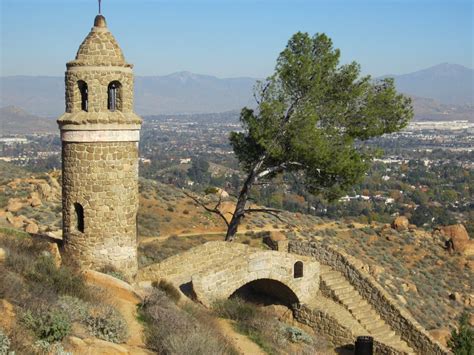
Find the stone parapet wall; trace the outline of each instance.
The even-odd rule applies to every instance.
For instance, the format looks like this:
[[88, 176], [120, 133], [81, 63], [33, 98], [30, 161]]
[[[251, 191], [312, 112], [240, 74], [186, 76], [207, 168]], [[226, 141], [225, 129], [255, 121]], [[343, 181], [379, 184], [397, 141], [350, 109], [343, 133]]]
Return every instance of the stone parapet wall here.
[[[127, 142], [73, 143], [63, 142], [62, 154], [63, 164], [63, 225], [64, 253], [72, 260], [87, 268], [98, 269], [111, 264], [130, 278], [134, 276], [137, 270], [137, 251], [136, 218], [138, 207], [138, 149], [137, 142]], [[83, 231], [79, 230], [77, 204], [81, 205], [83, 212]]]
[[[300, 303], [307, 303], [318, 293], [320, 272], [319, 263], [305, 257], [297, 257], [293, 254], [267, 250], [261, 251], [256, 250], [242, 254], [238, 257], [220, 264], [216, 263], [214, 266], [193, 275], [192, 280], [193, 288], [198, 300], [209, 307], [216, 300], [229, 298], [236, 290], [253, 281], [260, 280], [270, 280], [277, 281], [287, 287], [278, 289], [283, 293], [289, 289], [295, 295], [287, 295], [286, 299], [296, 298], [291, 302]], [[294, 267], [297, 262], [303, 263], [303, 276], [294, 278]], [[268, 283], [268, 289], [272, 285]]]
[[172, 256], [159, 263], [150, 265], [139, 270], [136, 279], [137, 282], [144, 281], [158, 281], [162, 279], [171, 279], [178, 283], [183, 283], [190, 282], [193, 274], [210, 268], [216, 264], [220, 264], [225, 261], [229, 261], [238, 256], [247, 252], [249, 247], [245, 245], [237, 243], [227, 243], [233, 247], [223, 247], [222, 242], [217, 241], [210, 242], [200, 245], [182, 253]]
[[366, 270], [362, 262], [344, 252], [334, 247], [325, 245], [315, 242], [309, 242], [291, 241], [289, 244], [289, 251], [301, 255], [311, 256], [323, 264], [325, 264], [344, 274], [345, 276], [362, 296], [373, 306], [385, 322], [391, 326], [394, 330], [400, 334], [402, 339], [408, 343], [411, 347], [421, 354], [449, 354], [449, 351], [431, 337], [428, 333], [403, 307], [399, 306], [396, 302], [376, 281]]
[[[325, 301], [311, 309], [305, 305], [298, 305], [294, 310], [294, 316], [297, 321], [309, 326], [325, 336], [335, 347], [346, 347], [353, 346], [357, 338], [358, 334], [364, 334], [365, 330], [361, 327], [359, 323], [349, 315], [343, 317], [344, 310], [334, 311], [330, 311], [330, 307], [328, 307]], [[395, 349], [385, 344], [379, 342], [374, 339], [374, 354], [381, 355], [404, 355], [407, 353]]]

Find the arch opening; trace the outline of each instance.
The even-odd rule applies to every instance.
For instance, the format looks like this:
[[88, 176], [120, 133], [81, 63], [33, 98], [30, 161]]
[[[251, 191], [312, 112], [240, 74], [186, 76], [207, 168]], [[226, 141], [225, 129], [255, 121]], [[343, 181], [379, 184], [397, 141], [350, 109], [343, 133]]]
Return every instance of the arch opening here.
[[240, 298], [246, 301], [266, 306], [274, 304], [283, 305], [290, 307], [294, 304], [299, 302], [299, 300], [295, 293], [286, 285], [279, 281], [271, 279], [257, 279], [242, 286], [232, 293], [229, 298]]
[[74, 203], [75, 219], [75, 229], [80, 232], [83, 233], [84, 231], [84, 210], [82, 205], [78, 203]]
[[122, 86], [120, 82], [118, 81], [113, 81], [109, 84], [108, 89], [108, 110], [112, 111], [121, 111], [122, 109]]
[[78, 88], [80, 93], [81, 99], [81, 110], [87, 112], [88, 110], [88, 86], [86, 82], [81, 80], [79, 80], [77, 84], [78, 84]]
[[303, 276], [303, 270], [304, 266], [302, 261], [297, 261], [294, 265], [294, 278], [302, 278]]

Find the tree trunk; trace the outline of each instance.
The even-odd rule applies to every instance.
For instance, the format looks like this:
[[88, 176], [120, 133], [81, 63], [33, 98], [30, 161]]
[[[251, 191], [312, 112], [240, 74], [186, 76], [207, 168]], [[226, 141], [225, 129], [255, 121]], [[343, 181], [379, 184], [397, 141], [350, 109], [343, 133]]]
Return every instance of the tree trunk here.
[[250, 172], [246, 179], [240, 192], [234, 212], [226, 233], [225, 241], [233, 241], [237, 232], [241, 221], [245, 214], [245, 210], [246, 204], [250, 194], [250, 191], [257, 178], [257, 174], [264, 162], [266, 156], [262, 156], [255, 165]]

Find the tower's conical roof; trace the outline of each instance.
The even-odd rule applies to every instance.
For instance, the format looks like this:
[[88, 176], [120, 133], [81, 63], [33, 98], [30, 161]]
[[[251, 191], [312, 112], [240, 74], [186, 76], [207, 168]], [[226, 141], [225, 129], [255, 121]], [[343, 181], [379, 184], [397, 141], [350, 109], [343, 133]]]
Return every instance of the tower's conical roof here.
[[132, 66], [126, 62], [122, 51], [114, 37], [107, 27], [106, 20], [101, 14], [95, 17], [94, 26], [91, 31], [80, 46], [74, 61], [67, 64], [71, 66]]

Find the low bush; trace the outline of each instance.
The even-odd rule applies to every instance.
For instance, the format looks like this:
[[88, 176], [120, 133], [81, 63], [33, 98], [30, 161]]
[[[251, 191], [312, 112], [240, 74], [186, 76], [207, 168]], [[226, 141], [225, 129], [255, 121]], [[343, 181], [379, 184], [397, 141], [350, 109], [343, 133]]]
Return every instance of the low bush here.
[[126, 281], [126, 277], [123, 274], [123, 273], [116, 269], [114, 266], [110, 265], [105, 265], [107, 266], [102, 267], [99, 271], [103, 273], [116, 278], [123, 281]]
[[38, 339], [43, 340], [49, 343], [60, 341], [71, 332], [71, 321], [68, 315], [58, 309], [48, 309], [40, 308], [33, 311], [27, 310], [22, 314], [21, 321], [25, 327], [31, 330], [36, 335]]
[[114, 308], [108, 305], [101, 305], [91, 309], [84, 322], [91, 334], [99, 338], [110, 342], [119, 343], [123, 343], [127, 339], [128, 331], [127, 323], [121, 314]]
[[181, 295], [180, 291], [170, 282], [162, 279], [158, 284], [158, 288], [165, 292], [170, 299], [176, 303], [180, 301]]
[[89, 313], [90, 306], [89, 303], [73, 296], [65, 295], [59, 297], [57, 304], [58, 309], [69, 315], [71, 321], [76, 322], [74, 321], [81, 322], [85, 321]]
[[450, 339], [448, 341], [448, 347], [452, 350], [455, 355], [472, 355], [474, 352], [474, 332], [473, 328], [469, 323], [469, 317], [467, 312], [463, 312], [461, 316], [459, 322], [458, 329], [452, 331]]
[[220, 317], [229, 319], [240, 322], [244, 321], [248, 321], [255, 317], [258, 310], [256, 306], [252, 304], [246, 302], [239, 298], [235, 298], [227, 300], [219, 300], [213, 304], [213, 309], [216, 314]]
[[0, 355], [6, 355], [9, 353], [10, 345], [10, 340], [8, 336], [3, 332], [1, 328], [0, 329]]
[[224, 355], [227, 354], [235, 354], [234, 350], [212, 322], [209, 317], [203, 316], [203, 311], [198, 311], [196, 306], [187, 306], [186, 311], [181, 310], [161, 289], [155, 289], [152, 295], [145, 300], [140, 309], [140, 314], [146, 325], [146, 338], [148, 347], [160, 354], [189, 354], [193, 355], [208, 354]]
[[87, 296], [87, 289], [82, 275], [73, 271], [73, 270], [66, 266], [56, 267], [53, 260], [50, 256], [42, 255], [35, 262], [32, 269], [27, 273], [26, 277], [30, 280], [42, 285], [58, 294], [65, 294], [83, 298]]
[[289, 340], [294, 343], [298, 343], [302, 342], [307, 344], [311, 344], [313, 343], [313, 339], [306, 333], [297, 327], [290, 326], [285, 328], [285, 332], [287, 336], [288, 340]]

